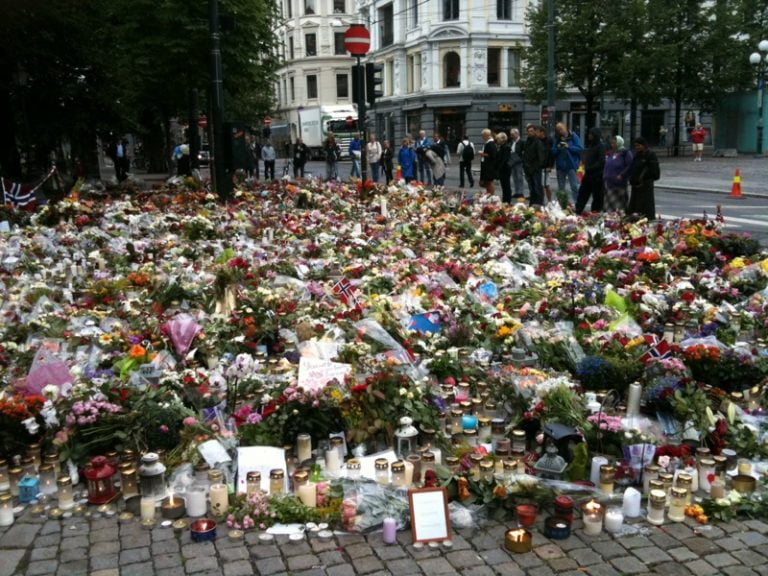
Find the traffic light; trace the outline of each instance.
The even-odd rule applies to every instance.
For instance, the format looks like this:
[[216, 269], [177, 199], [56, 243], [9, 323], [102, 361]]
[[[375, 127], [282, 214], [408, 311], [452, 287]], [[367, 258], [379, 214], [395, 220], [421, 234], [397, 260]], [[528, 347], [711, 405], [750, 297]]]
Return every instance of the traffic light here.
[[381, 64], [376, 64], [368, 62], [370, 63], [366, 63], [366, 91], [367, 101], [370, 106], [374, 106], [376, 99], [381, 97], [384, 95], [382, 87], [383, 81], [383, 72], [384, 66]]
[[358, 91], [362, 88], [364, 89], [361, 76], [363, 73], [363, 65], [353, 65], [352, 68], [352, 102], [356, 104], [359, 102], [360, 94], [359, 96]]

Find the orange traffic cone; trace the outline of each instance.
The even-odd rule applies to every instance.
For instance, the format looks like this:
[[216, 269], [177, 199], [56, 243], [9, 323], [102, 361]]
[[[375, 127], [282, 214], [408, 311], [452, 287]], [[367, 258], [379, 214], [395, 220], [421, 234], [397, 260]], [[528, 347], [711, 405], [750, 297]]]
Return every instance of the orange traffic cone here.
[[585, 171], [583, 162], [580, 162], [578, 168], [576, 172], [578, 182], [581, 183], [583, 179]]
[[736, 168], [735, 174], [733, 178], [732, 189], [729, 197], [737, 198], [742, 198], [741, 186], [741, 182], [740, 169]]

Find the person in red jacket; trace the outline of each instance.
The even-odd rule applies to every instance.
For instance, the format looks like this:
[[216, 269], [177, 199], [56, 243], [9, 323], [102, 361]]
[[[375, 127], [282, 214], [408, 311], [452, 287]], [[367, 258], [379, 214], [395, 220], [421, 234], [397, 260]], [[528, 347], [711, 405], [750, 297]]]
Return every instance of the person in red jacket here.
[[701, 124], [697, 124], [690, 134], [690, 138], [695, 161], [701, 162], [702, 158], [706, 131]]

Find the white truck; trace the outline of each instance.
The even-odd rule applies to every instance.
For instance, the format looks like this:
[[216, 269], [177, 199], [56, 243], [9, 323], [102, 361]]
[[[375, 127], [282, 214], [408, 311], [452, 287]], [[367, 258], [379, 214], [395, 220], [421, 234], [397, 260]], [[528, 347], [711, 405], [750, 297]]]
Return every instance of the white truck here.
[[329, 132], [333, 133], [341, 150], [341, 158], [349, 157], [349, 144], [354, 134], [359, 131], [357, 109], [355, 105], [327, 105], [299, 109], [299, 133], [305, 145], [309, 147], [311, 158], [316, 159], [324, 159], [323, 146]]

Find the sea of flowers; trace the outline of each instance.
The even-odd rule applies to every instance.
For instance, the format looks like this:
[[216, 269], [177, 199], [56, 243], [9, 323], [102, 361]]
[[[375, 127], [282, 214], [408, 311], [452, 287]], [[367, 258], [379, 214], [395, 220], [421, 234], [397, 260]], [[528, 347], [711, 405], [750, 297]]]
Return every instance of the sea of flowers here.
[[[768, 253], [747, 236], [731, 233], [717, 220], [636, 221], [611, 214], [577, 216], [556, 204], [539, 209], [416, 186], [371, 187], [351, 184], [286, 181], [240, 188], [226, 206], [204, 191], [163, 188], [114, 197], [74, 195], [29, 214], [2, 211], [11, 231], [0, 234], [0, 377], [0, 454], [11, 458], [37, 440], [79, 465], [109, 450], [162, 451], [169, 465], [199, 461], [198, 444], [215, 437], [229, 445], [294, 445], [297, 434], [308, 431], [317, 443], [341, 429], [350, 445], [369, 451], [392, 445], [399, 418], [410, 415], [420, 430], [444, 430], [453, 405], [479, 398], [489, 416], [504, 419], [508, 429], [558, 421], [582, 432], [590, 449], [619, 448], [647, 430], [622, 430], [619, 417], [630, 383], [641, 382], [643, 412], [670, 416], [655, 441], [672, 445], [688, 441], [733, 447], [746, 457], [768, 456], [764, 421], [768, 367]], [[298, 365], [311, 358], [333, 379], [303, 387]], [[600, 404], [604, 420], [587, 417], [588, 392], [616, 399], [615, 405]]]

